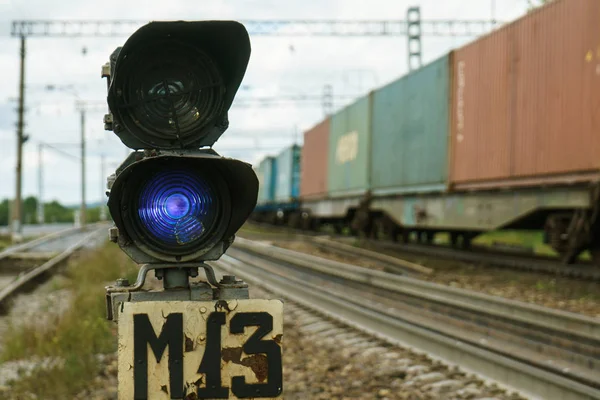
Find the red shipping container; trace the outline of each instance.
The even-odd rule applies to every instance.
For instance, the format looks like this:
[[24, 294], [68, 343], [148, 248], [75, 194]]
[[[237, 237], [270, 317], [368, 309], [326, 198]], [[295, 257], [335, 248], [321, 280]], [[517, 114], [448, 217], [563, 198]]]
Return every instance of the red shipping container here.
[[521, 185], [533, 185], [585, 181], [598, 178], [600, 170], [600, 0], [556, 0], [550, 4], [532, 12], [520, 19], [454, 52], [451, 143], [451, 182], [455, 189], [494, 188]]
[[301, 163], [301, 176], [300, 197], [305, 199], [325, 197], [328, 188], [327, 184], [328, 168], [328, 159], [330, 123], [330, 118], [328, 118], [304, 133], [304, 142], [302, 150]]

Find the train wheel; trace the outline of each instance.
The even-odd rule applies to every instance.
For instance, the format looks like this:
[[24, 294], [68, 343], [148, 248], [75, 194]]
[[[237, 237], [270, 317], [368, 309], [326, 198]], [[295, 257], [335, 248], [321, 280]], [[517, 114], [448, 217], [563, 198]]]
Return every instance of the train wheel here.
[[396, 243], [399, 242], [399, 237], [402, 233], [402, 229], [398, 228], [399, 227], [394, 227], [392, 230], [390, 237], [391, 240]]
[[453, 248], [459, 247], [458, 246], [458, 242], [459, 234], [455, 232], [451, 232], [450, 235], [450, 243]]
[[299, 229], [301, 226], [301, 219], [300, 214], [296, 213], [291, 213], [288, 219], [288, 226], [293, 229]]
[[386, 239], [389, 236], [391, 236], [391, 233], [386, 224], [386, 222], [384, 218], [376, 218], [378, 219], [374, 220], [373, 227], [373, 237], [378, 240]]
[[312, 219], [309, 214], [310, 213], [303, 211], [305, 212], [301, 212], [299, 226], [300, 224], [300, 229], [305, 230], [309, 230], [311, 229]]
[[428, 245], [432, 245], [434, 241], [435, 236], [435, 232], [426, 232], [425, 234], [425, 238], [426, 242]]
[[374, 221], [372, 220], [371, 220], [365, 229], [364, 233], [367, 238], [372, 239], [377, 239], [378, 237], [378, 229]]
[[310, 229], [313, 231], [317, 232], [318, 231], [321, 229], [321, 220], [318, 219], [318, 218], [315, 218], [311, 219]]
[[421, 244], [425, 243], [425, 232], [421, 231], [417, 231], [416, 234], [416, 242], [420, 244]]
[[571, 214], [553, 214], [548, 217], [544, 226], [545, 240], [555, 251], [561, 255], [561, 258], [565, 257], [569, 250], [568, 229], [571, 219], [573, 218]]
[[465, 250], [470, 250], [471, 248], [471, 241], [472, 237], [471, 234], [467, 233], [463, 233], [462, 235], [462, 239], [461, 248]]

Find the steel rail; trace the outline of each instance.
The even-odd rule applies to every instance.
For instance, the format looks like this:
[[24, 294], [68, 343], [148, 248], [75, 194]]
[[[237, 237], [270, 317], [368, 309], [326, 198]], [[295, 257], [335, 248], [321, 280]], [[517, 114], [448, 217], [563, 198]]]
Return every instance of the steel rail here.
[[555, 261], [546, 257], [513, 255], [509, 252], [493, 251], [495, 250], [481, 247], [477, 247], [472, 250], [468, 251], [436, 245], [402, 244], [385, 241], [369, 240], [366, 242], [376, 247], [402, 252], [424, 255], [441, 258], [473, 263], [485, 263], [486, 265], [512, 269], [556, 275], [572, 278], [589, 280], [600, 281], [600, 269], [592, 264], [587, 264], [583, 263], [571, 265], [566, 265], [558, 261]]
[[588, 337], [575, 335], [522, 321], [466, 306], [460, 303], [407, 293], [397, 292], [373, 287], [368, 284], [354, 282], [350, 280], [336, 278], [312, 271], [307, 274], [306, 270], [296, 268], [271, 257], [257, 256], [236, 250], [231, 250], [228, 255], [252, 265], [258, 262], [260, 266], [274, 274], [298, 275], [303, 279], [326, 290], [336, 290], [344, 295], [376, 303], [389, 314], [430, 330], [437, 331], [456, 339], [538, 367], [598, 389], [600, 388], [596, 372], [600, 366], [600, 342]]
[[293, 301], [369, 334], [394, 344], [411, 347], [420, 352], [425, 352], [447, 363], [455, 365], [484, 377], [490, 378], [530, 396], [549, 400], [556, 399], [597, 399], [600, 395], [600, 391], [585, 385], [512, 359], [415, 325], [388, 315], [375, 306], [362, 304], [350, 300], [342, 294], [319, 290], [299, 279], [285, 278], [252, 267], [224, 255], [217, 267], [237, 276], [254, 285], [262, 286], [286, 299]]
[[578, 336], [585, 335], [591, 339], [600, 340], [600, 319], [503, 298], [464, 289], [460, 289], [399, 275], [369, 269], [322, 258], [237, 237], [232, 248], [241, 248], [272, 257], [301, 267], [380, 288], [446, 302], [453, 302], [474, 310], [484, 310], [489, 313], [495, 312], [497, 316], [508, 317], [524, 322], [538, 324]]
[[0, 261], [14, 254], [26, 251], [29, 251], [36, 247], [47, 243], [53, 240], [62, 238], [66, 235], [70, 235], [77, 232], [83, 232], [90, 229], [96, 229], [97, 226], [103, 223], [98, 223], [94, 224], [90, 224], [83, 227], [74, 227], [68, 228], [52, 233], [45, 235], [33, 240], [16, 246], [12, 246], [6, 249], [0, 253]]
[[[41, 265], [34, 268], [18, 276], [16, 279], [6, 286], [0, 289], [0, 310], [7, 308], [6, 304], [9, 299], [16, 294], [21, 291], [37, 278], [55, 268], [83, 246], [99, 232], [99, 231], [105, 227], [100, 228], [96, 227], [96, 228], [76, 242], [54, 257]], [[76, 232], [76, 229], [69, 229], [70, 233]], [[64, 230], [60, 232], [64, 234]]]
[[[381, 249], [422, 255], [434, 258], [450, 259], [462, 262], [479, 263], [495, 267], [562, 276], [570, 278], [600, 281], [600, 268], [584, 263], [572, 265], [565, 265], [552, 259], [536, 256], [527, 256], [515, 255], [511, 253], [477, 248], [469, 251], [457, 249], [436, 245], [403, 244], [384, 240], [360, 239], [374, 247]], [[267, 237], [277, 232], [288, 232], [298, 238], [320, 245], [319, 240], [337, 241], [347, 245], [352, 240], [359, 240], [358, 238], [338, 235], [331, 236], [322, 233], [305, 231], [290, 228], [276, 227], [268, 224], [252, 222], [252, 225], [268, 228], [274, 232], [256, 233], [256, 235], [263, 235]], [[357, 251], [349, 251], [354, 255], [361, 256]], [[360, 248], [375, 254], [377, 251]]]
[[[405, 342], [408, 337], [407, 343], [479, 373], [545, 399], [554, 398], [597, 398], [600, 394], [592, 376], [578, 381], [565, 374], [549, 369], [540, 368], [538, 364], [523, 357], [525, 353], [512, 357], [510, 353], [495, 351], [463, 338], [455, 330], [454, 335], [448, 334], [451, 330], [436, 329], [434, 324], [419, 324], [404, 316], [395, 315], [385, 311], [380, 304], [369, 306], [363, 325], [378, 332], [393, 333], [393, 337]], [[294, 293], [300, 296], [308, 296], [308, 301], [313, 301], [323, 296], [333, 296], [339, 304], [344, 298], [349, 307], [365, 309], [365, 301], [350, 300], [344, 290], [337, 294], [328, 287], [326, 292], [315, 289], [314, 280], [312, 285], [306, 280], [281, 275], [272, 269], [264, 269], [265, 259], [250, 263], [246, 258], [243, 269], [252, 268], [252, 272], [260, 276], [263, 283], [275, 280], [288, 282], [281, 294]], [[391, 319], [395, 321], [391, 324], [411, 326], [413, 331], [407, 333], [404, 328], [395, 332], [391, 326], [379, 326], [379, 322]], [[423, 287], [414, 289], [411, 295], [415, 296], [426, 291]], [[450, 303], [452, 307], [469, 307], [469, 304]], [[481, 303], [471, 307], [485, 311], [485, 306]], [[428, 335], [422, 336], [414, 332], [424, 329]], [[388, 278], [402, 278], [409, 282], [414, 280], [393, 275]], [[390, 275], [376, 271], [369, 271], [381, 276]], [[314, 259], [307, 260], [312, 265], [318, 264]], [[375, 321], [369, 322], [368, 315], [372, 316]], [[235, 274], [238, 275], [244, 272], [236, 269]], [[431, 334], [439, 336], [432, 341]], [[477, 294], [479, 298], [491, 297]], [[284, 263], [290, 263], [291, 259], [285, 259]], [[302, 254], [296, 253], [299, 258], [304, 258]], [[440, 285], [428, 284], [430, 288]], [[449, 291], [460, 292], [453, 288]]]
[[384, 254], [357, 247], [351, 246], [351, 245], [321, 237], [311, 237], [311, 241], [320, 247], [342, 254], [352, 254], [359, 257], [368, 258], [379, 262], [385, 265], [394, 272], [407, 272], [410, 274], [429, 275], [433, 273], [433, 269]]

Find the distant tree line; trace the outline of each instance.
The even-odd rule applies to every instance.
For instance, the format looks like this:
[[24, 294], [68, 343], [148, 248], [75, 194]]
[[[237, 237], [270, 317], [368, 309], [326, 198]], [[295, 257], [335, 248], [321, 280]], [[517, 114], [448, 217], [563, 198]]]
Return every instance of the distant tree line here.
[[[74, 223], [75, 214], [76, 208], [66, 207], [55, 200], [44, 204], [44, 209], [45, 223]], [[37, 208], [38, 202], [37, 198], [33, 196], [29, 196], [23, 200], [23, 222], [26, 224], [37, 224]], [[0, 202], [0, 226], [4, 226], [10, 224], [11, 214], [11, 206], [8, 199], [5, 199]], [[86, 208], [86, 221], [91, 223], [100, 221], [100, 207]]]

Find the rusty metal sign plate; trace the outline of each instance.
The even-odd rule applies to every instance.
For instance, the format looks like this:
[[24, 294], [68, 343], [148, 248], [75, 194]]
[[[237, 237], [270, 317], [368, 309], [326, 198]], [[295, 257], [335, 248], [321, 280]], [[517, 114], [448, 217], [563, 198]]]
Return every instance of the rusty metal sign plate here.
[[210, 301], [206, 302], [184, 301], [124, 302], [119, 317], [118, 379], [119, 400], [136, 399], [160, 400], [181, 399], [261, 399], [282, 398], [282, 360], [283, 304], [280, 300], [252, 300]]

